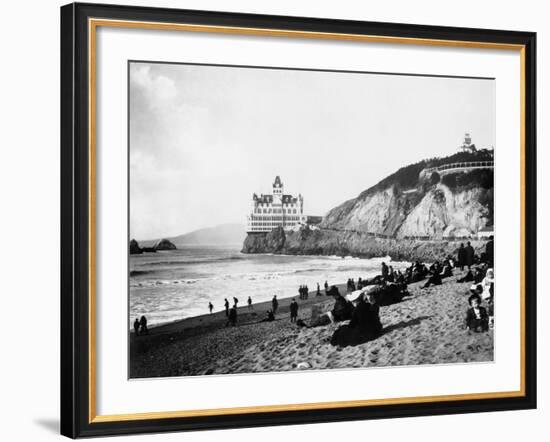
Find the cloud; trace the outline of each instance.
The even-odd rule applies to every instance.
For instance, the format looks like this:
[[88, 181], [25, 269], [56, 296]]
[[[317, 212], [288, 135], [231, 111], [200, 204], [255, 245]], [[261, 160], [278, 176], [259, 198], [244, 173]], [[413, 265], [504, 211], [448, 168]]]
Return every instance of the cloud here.
[[464, 132], [471, 131], [478, 146], [494, 146], [494, 81], [296, 71], [168, 64], [131, 63], [130, 68], [130, 233], [139, 239], [173, 235], [224, 222], [244, 222], [252, 192], [271, 192], [270, 185], [275, 175], [281, 175], [288, 193], [304, 193], [305, 206], [310, 214], [321, 215], [344, 200], [351, 198], [402, 166], [426, 158], [454, 153]]

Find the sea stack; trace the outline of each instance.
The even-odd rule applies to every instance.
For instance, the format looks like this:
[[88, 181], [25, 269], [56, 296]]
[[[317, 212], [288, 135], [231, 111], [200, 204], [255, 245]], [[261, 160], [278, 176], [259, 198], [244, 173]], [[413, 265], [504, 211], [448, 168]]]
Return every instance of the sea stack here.
[[142, 254], [143, 252], [138, 243], [135, 239], [132, 239], [129, 244], [129, 250], [130, 254]]
[[167, 239], [160, 239], [162, 240], [158, 241], [154, 247], [156, 251], [161, 250], [159, 251], [166, 250], [174, 250], [178, 248], [172, 243], [172, 242]]

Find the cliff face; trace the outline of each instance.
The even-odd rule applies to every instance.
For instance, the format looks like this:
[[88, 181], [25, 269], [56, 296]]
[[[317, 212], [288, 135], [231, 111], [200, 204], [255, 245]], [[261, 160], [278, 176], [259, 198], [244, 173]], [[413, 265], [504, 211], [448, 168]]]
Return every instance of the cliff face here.
[[[475, 169], [449, 173], [445, 170], [440, 177], [438, 172], [426, 173], [426, 169], [456, 162], [485, 161], [492, 160], [492, 151], [483, 150], [472, 154], [460, 153], [450, 157], [424, 161], [402, 168], [355, 198], [347, 201], [329, 211], [317, 229], [304, 228], [298, 231], [285, 232], [280, 228], [266, 234], [248, 234], [243, 246], [243, 253], [272, 253], [353, 256], [370, 257], [388, 255], [395, 259], [439, 259], [444, 254], [453, 254], [459, 244], [451, 237], [471, 237], [484, 227], [493, 225], [493, 169]], [[428, 237], [435, 241], [414, 240], [410, 237]], [[482, 247], [481, 243], [473, 241], [472, 245]], [[383, 235], [383, 239], [372, 234]]]
[[[456, 256], [457, 249], [462, 241], [421, 241], [405, 239], [397, 239], [375, 238], [364, 233], [347, 231], [313, 230], [306, 227], [298, 231], [284, 232], [282, 228], [275, 229], [268, 233], [257, 233], [248, 235], [243, 245], [242, 253], [268, 253], [298, 255], [316, 255], [353, 256], [367, 258], [389, 256], [394, 260], [412, 261], [418, 259], [425, 261], [434, 261], [450, 254]], [[486, 241], [470, 241], [478, 253], [484, 251]]]
[[418, 198], [416, 195], [408, 194], [401, 194], [393, 185], [388, 188], [357, 197], [331, 210], [324, 218], [321, 224], [321, 228], [325, 228], [341, 230], [349, 230], [365, 232], [380, 233], [388, 235], [394, 235], [406, 218], [411, 206], [411, 202]]
[[245, 253], [282, 253], [285, 242], [285, 231], [281, 228], [277, 228], [268, 233], [251, 233], [247, 235], [244, 242], [242, 252]]
[[[490, 180], [482, 185], [474, 181], [462, 186], [444, 184], [448, 179], [434, 183], [419, 183], [415, 188], [404, 190], [393, 184], [384, 189], [370, 189], [353, 200], [348, 201], [328, 212], [319, 226], [324, 229], [346, 230], [381, 234], [399, 238], [407, 236], [428, 236], [434, 238], [441, 238], [451, 236], [468, 236], [476, 234], [481, 228], [492, 224], [492, 207], [493, 203], [492, 180], [492, 171], [485, 171]], [[460, 180], [467, 180], [468, 173], [463, 173]]]
[[453, 193], [447, 186], [440, 184], [427, 192], [420, 202], [406, 216], [396, 232], [398, 237], [409, 236], [428, 236], [436, 238], [450, 236], [468, 236], [476, 233], [489, 222], [489, 209], [482, 204], [483, 189], [474, 188]]

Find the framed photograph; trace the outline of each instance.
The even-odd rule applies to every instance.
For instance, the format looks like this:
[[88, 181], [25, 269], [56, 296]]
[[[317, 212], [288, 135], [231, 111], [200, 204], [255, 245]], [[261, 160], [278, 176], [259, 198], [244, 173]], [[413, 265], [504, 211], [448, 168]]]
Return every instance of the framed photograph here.
[[228, 428], [536, 408], [536, 85], [535, 81], [536, 39], [535, 33], [91, 4], [70, 4], [61, 9], [61, 433], [69, 437]]

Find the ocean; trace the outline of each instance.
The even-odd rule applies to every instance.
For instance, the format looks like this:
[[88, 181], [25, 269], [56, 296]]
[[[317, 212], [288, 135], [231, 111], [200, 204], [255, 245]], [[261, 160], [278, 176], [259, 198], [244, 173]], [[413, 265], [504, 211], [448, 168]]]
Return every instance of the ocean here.
[[[368, 278], [380, 273], [381, 262], [391, 263], [390, 257], [367, 259], [348, 257], [316, 256], [300, 256], [240, 253], [240, 245], [228, 246], [182, 246], [176, 250], [130, 255], [129, 298], [129, 325], [132, 329], [134, 319], [143, 315], [147, 317], [148, 325], [157, 325], [208, 313], [208, 303], [212, 302], [215, 311], [223, 310], [224, 297], [232, 303], [232, 297], [238, 297], [240, 306], [244, 306], [249, 295], [255, 303], [270, 300], [275, 294], [279, 298], [297, 296], [299, 285], [307, 284], [311, 295], [315, 295], [318, 282], [322, 288], [326, 280], [329, 285], [345, 283], [348, 278]], [[394, 269], [403, 269], [408, 263], [392, 262]]]

